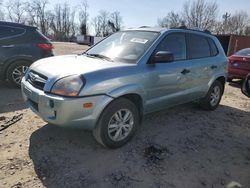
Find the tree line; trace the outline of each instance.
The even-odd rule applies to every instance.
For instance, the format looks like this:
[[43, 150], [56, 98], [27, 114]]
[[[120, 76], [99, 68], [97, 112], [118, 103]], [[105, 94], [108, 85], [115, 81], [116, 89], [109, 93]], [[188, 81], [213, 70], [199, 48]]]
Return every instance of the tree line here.
[[100, 36], [104, 37], [109, 35], [114, 32], [119, 31], [122, 27], [122, 17], [118, 11], [113, 12], [111, 13], [107, 11], [103, 10], [99, 11], [97, 16], [90, 20], [88, 10], [89, 6], [87, 0], [82, 0], [81, 3], [75, 6], [70, 6], [67, 2], [55, 4], [54, 7], [50, 5], [48, 0], [12, 0], [10, 1], [0, 0], [0, 20], [13, 22], [25, 24], [38, 27], [43, 34], [54, 40], [61, 41], [70, 41], [74, 39], [77, 34], [89, 34], [90, 26], [92, 26], [96, 34], [96, 36]]
[[217, 2], [211, 2], [203, 0], [198, 0], [196, 1], [186, 1], [183, 6], [181, 12], [177, 12], [173, 11], [169, 12], [165, 17], [158, 19], [158, 25], [162, 27], [172, 28], [173, 27], [179, 27], [184, 25], [190, 28], [198, 28], [204, 30], [208, 30], [215, 34], [227, 34], [246, 35], [250, 35], [250, 18], [247, 12], [243, 11], [239, 11], [234, 13], [225, 12], [220, 18], [219, 13], [219, 8]]
[[[94, 30], [96, 36], [106, 37], [107, 36], [122, 29], [123, 27], [123, 19], [119, 11], [109, 12], [105, 10], [100, 10], [96, 16], [90, 19], [89, 10], [89, 5], [87, 0], [82, 0], [78, 5], [74, 6], [70, 5], [67, 2], [50, 5], [48, 0], [0, 0], [0, 20], [16, 22], [38, 27], [43, 34], [54, 40], [61, 41], [70, 41], [74, 39], [77, 34], [89, 34], [90, 30]], [[158, 26], [170, 28], [182, 26], [184, 25], [190, 28], [198, 28], [204, 30], [209, 30], [215, 34], [227, 34], [250, 35], [250, 18], [247, 12], [242, 11], [233, 13], [226, 12], [221, 16], [219, 16], [219, 8], [217, 3], [204, 0], [189, 1], [187, 0], [183, 6], [181, 12], [172, 11], [167, 13], [165, 17], [158, 19]]]

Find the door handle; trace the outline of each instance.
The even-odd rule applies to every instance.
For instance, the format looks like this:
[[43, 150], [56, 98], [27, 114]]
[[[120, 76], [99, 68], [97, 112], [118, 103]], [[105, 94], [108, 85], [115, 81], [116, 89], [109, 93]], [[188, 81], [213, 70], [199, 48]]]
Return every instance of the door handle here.
[[218, 67], [216, 65], [212, 65], [211, 68], [212, 69], [216, 69]]
[[181, 73], [184, 75], [191, 72], [189, 71], [191, 70], [186, 69], [183, 69]]
[[4, 45], [0, 47], [4, 48], [11, 48], [15, 46], [13, 45]]

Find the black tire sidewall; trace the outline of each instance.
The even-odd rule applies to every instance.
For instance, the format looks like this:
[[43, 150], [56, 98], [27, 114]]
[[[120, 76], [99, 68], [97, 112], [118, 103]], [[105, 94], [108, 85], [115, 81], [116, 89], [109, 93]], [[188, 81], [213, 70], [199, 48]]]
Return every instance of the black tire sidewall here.
[[13, 80], [12, 75], [14, 69], [19, 66], [24, 66], [22, 65], [27, 66], [29, 67], [32, 63], [28, 61], [23, 60], [19, 60], [19, 61], [12, 62], [8, 69], [7, 68], [6, 76], [8, 80], [11, 84], [15, 86], [20, 87], [20, 85], [19, 85]]
[[[132, 138], [136, 131], [138, 127], [139, 123], [139, 114], [138, 110], [134, 104], [130, 100], [122, 98], [118, 99], [117, 99], [110, 104], [103, 112], [98, 122], [98, 125], [100, 129], [99, 135], [103, 144], [107, 147], [110, 148], [117, 148], [122, 146], [125, 144]], [[134, 121], [133, 129], [132, 130], [126, 138], [120, 141], [116, 142], [110, 139], [108, 135], [108, 126], [110, 119], [114, 114], [116, 112], [121, 109], [127, 109], [131, 111], [133, 115]]]

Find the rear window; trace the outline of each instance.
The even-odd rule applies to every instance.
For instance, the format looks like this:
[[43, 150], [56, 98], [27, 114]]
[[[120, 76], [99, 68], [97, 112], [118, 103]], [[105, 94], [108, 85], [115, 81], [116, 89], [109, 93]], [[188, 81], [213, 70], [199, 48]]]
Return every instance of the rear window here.
[[49, 41], [51, 39], [48, 38], [41, 32], [37, 29], [36, 30], [36, 31], [40, 37]]
[[24, 32], [25, 34], [25, 29], [16, 27], [5, 26], [1, 26], [0, 24], [0, 39], [3, 39], [12, 37], [23, 34]]
[[243, 49], [235, 53], [235, 55], [246, 56], [250, 56], [250, 48], [245, 48], [247, 49]]
[[187, 41], [188, 57], [189, 59], [193, 59], [200, 58], [209, 57], [210, 55], [210, 48], [207, 40], [206, 37], [201, 36], [192, 34], [187, 34]]

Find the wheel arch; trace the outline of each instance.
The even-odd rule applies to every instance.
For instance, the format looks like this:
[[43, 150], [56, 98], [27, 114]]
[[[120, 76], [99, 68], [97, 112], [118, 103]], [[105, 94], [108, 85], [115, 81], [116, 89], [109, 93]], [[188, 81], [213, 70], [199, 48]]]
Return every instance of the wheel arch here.
[[21, 61], [29, 62], [31, 65], [35, 60], [32, 56], [28, 56], [22, 55], [24, 56], [16, 56], [9, 59], [5, 61], [3, 68], [3, 79], [6, 79], [7, 77], [7, 71], [12, 64], [16, 62]]
[[209, 91], [209, 89], [215, 81], [218, 81], [222, 83], [223, 89], [223, 93], [222, 93], [223, 95], [226, 81], [226, 77], [223, 75], [219, 75], [215, 77], [213, 77], [215, 78], [211, 80], [208, 85], [209, 86], [208, 89]]
[[108, 95], [111, 96], [115, 99], [120, 98], [125, 98], [129, 100], [135, 104], [139, 111], [139, 113], [142, 120], [142, 118], [144, 110], [144, 105], [145, 101], [144, 100], [145, 96], [145, 92], [142, 86], [141, 85], [133, 84], [129, 84], [131, 85], [120, 86], [122, 87], [117, 88], [109, 93]]

